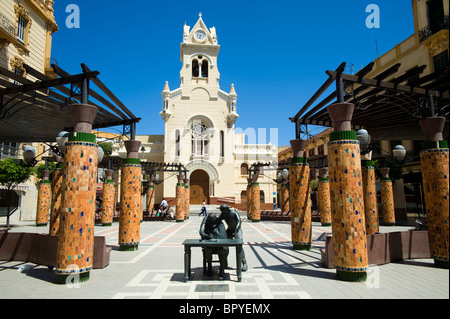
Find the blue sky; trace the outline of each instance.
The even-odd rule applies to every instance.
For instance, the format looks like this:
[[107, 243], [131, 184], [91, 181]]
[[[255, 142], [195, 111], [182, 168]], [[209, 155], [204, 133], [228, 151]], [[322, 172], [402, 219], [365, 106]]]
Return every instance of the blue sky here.
[[[240, 117], [236, 124], [237, 128], [259, 130], [258, 141], [264, 143], [269, 141], [282, 147], [295, 137], [294, 125], [289, 121], [327, 79], [325, 70], [335, 70], [343, 61], [354, 65], [355, 72], [377, 58], [376, 40], [380, 56], [414, 33], [411, 0], [389, 0], [259, 1], [234, 0], [224, 1], [155, 1], [131, 0], [127, 2], [116, 0], [56, 0], [54, 5], [56, 19], [60, 29], [53, 37], [52, 56], [62, 68], [72, 74], [81, 73], [80, 63], [85, 63], [89, 68], [101, 72], [99, 77], [134, 114], [142, 119], [137, 128], [137, 135], [164, 134], [164, 122], [158, 114], [162, 108], [161, 94], [165, 81], [169, 81], [172, 90], [179, 87], [181, 66], [180, 53], [184, 23], [193, 27], [197, 21], [200, 11], [208, 28], [215, 26], [221, 47], [218, 64], [221, 75], [220, 86], [227, 93], [234, 82], [238, 96], [237, 110]], [[380, 29], [366, 28], [366, 7], [370, 4], [376, 4], [380, 10]], [[66, 7], [71, 4], [78, 4], [80, 11], [80, 28], [67, 28], [66, 23]], [[270, 134], [270, 128], [278, 130], [278, 134]]]

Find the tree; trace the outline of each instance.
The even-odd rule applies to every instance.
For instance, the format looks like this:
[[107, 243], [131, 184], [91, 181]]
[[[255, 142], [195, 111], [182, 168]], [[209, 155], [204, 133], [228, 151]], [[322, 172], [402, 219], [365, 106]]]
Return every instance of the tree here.
[[[34, 173], [34, 169], [25, 165], [19, 164], [16, 163], [16, 160], [10, 159], [6, 159], [1, 161], [0, 162], [0, 185], [5, 186], [7, 190], [11, 197], [13, 197], [14, 190], [18, 185], [27, 181]], [[9, 229], [10, 207], [8, 204], [7, 209], [7, 228]]]
[[101, 147], [103, 149], [105, 157], [106, 156], [110, 156], [112, 154], [113, 150], [112, 151], [113, 143], [107, 142], [101, 142], [100, 144], [99, 142], [99, 147]]

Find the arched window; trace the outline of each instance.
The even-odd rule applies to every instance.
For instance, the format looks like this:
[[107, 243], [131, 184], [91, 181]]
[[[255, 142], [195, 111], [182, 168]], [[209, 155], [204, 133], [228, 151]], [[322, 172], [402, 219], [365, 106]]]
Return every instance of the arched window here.
[[191, 127], [192, 135], [192, 154], [195, 156], [209, 156], [209, 144], [208, 127], [205, 123], [200, 120], [194, 120]]
[[181, 137], [180, 132], [179, 130], [176, 130], [175, 135], [176, 140], [175, 149], [175, 156], [178, 157], [179, 157], [181, 152], [180, 151], [180, 141]]
[[224, 156], [225, 151], [224, 138], [224, 131], [220, 131], [220, 157], [223, 158]]
[[199, 77], [199, 64], [197, 59], [194, 59], [192, 62], [192, 77]]
[[241, 166], [241, 175], [246, 175], [247, 177], [248, 173], [248, 164], [244, 163]]
[[201, 68], [201, 77], [204, 78], [208, 78], [208, 68], [209, 64], [207, 60], [206, 59], [202, 61]]
[[261, 204], [265, 203], [265, 195], [263, 190], [260, 190], [260, 203], [263, 203]]

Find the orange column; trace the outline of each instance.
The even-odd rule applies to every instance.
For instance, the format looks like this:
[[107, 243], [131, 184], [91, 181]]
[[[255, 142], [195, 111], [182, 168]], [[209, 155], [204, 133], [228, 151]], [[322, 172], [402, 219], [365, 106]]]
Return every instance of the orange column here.
[[379, 232], [379, 220], [377, 199], [376, 192], [376, 183], [375, 168], [372, 161], [368, 160], [362, 160], [362, 175], [363, 181], [364, 201], [365, 213], [366, 227], [366, 231], [367, 235], [373, 235]]
[[122, 165], [121, 176], [121, 194], [119, 222], [119, 245], [121, 251], [133, 251], [137, 250], [140, 242], [140, 233], [141, 213], [142, 209], [141, 204], [141, 192], [142, 170], [141, 162], [138, 158], [138, 153], [141, 142], [133, 140], [130, 140], [125, 142], [126, 149], [128, 154]]
[[184, 179], [185, 191], [185, 213], [186, 219], [189, 219], [190, 215], [190, 190], [189, 179]]
[[75, 126], [74, 133], [70, 134], [65, 150], [63, 172], [63, 179], [60, 222], [58, 241], [56, 268], [57, 279], [58, 283], [65, 283], [70, 276], [77, 276], [80, 282], [89, 280], [93, 264], [94, 233], [95, 219], [95, 206], [97, 179], [98, 149], [95, 135], [90, 133], [98, 109], [92, 105], [80, 104], [73, 104], [70, 108]]
[[182, 175], [178, 175], [178, 182], [176, 188], [176, 222], [184, 222], [185, 218], [185, 209], [184, 211], [185, 202], [184, 197], [185, 199], [184, 193], [185, 195], [185, 189], [183, 180], [184, 176]]
[[250, 190], [251, 196], [251, 201], [250, 208], [252, 215], [252, 222], [260, 222], [261, 220], [260, 190], [260, 184], [255, 181], [254, 181], [251, 186]]
[[155, 202], [155, 187], [153, 183], [152, 182], [149, 186], [147, 191], [146, 202], [147, 211], [150, 213], [152, 213], [154, 208]]
[[331, 208], [330, 193], [330, 189], [329, 178], [327, 177], [328, 173], [328, 169], [320, 169], [319, 172], [318, 198], [318, 203], [321, 219], [322, 226], [331, 226], [332, 221], [331, 218]]
[[42, 180], [40, 184], [39, 183], [38, 198], [36, 216], [36, 226], [40, 227], [44, 226], [44, 227], [48, 225], [49, 221], [49, 215], [51, 204], [51, 182], [49, 178], [51, 172], [45, 169], [42, 173]]
[[390, 168], [382, 168], [381, 170], [382, 174], [382, 178], [380, 182], [381, 190], [382, 211], [383, 217], [383, 221], [385, 226], [394, 226], [396, 222], [395, 215], [394, 200], [392, 180], [390, 179], [389, 174]]
[[286, 213], [290, 211], [289, 192], [287, 185], [288, 184], [282, 183], [284, 184], [281, 184], [280, 194], [281, 206], [281, 211], [284, 213]]
[[420, 124], [426, 136], [427, 141], [424, 145], [424, 150], [420, 153], [425, 202], [426, 208], [430, 249], [436, 267], [449, 269], [449, 153], [448, 142], [444, 140], [442, 132], [445, 124], [445, 118], [439, 117], [422, 120]]
[[291, 217], [291, 236], [294, 250], [310, 250], [312, 241], [312, 224], [311, 213], [310, 184], [310, 168], [306, 157], [304, 157], [304, 149], [306, 142], [305, 140], [293, 140], [291, 143], [293, 154], [291, 165], [289, 169], [290, 189]]
[[357, 282], [365, 281], [367, 277], [368, 263], [367, 241], [366, 237], [361, 166], [360, 148], [356, 136], [356, 132], [351, 130], [351, 121], [355, 105], [348, 103], [340, 103], [329, 106], [328, 111], [333, 122], [334, 130], [330, 135], [330, 141], [328, 145], [330, 192], [332, 215], [332, 230], [334, 253], [334, 260], [338, 280]]
[[54, 170], [52, 182], [52, 200], [51, 207], [50, 220], [49, 235], [58, 235], [59, 233], [60, 216], [61, 210], [60, 212], [61, 204], [62, 193], [63, 175], [63, 163], [58, 163], [56, 169]]
[[113, 216], [115, 208], [115, 185], [113, 177], [114, 170], [106, 170], [106, 180], [103, 185], [102, 204], [102, 213], [101, 218], [102, 226], [112, 226], [113, 220]]
[[251, 207], [252, 209], [251, 198], [251, 186], [252, 182], [251, 178], [246, 179], [248, 180], [247, 191], [246, 196], [247, 204], [246, 202], [247, 210], [247, 219], [250, 220], [252, 219], [252, 214]]

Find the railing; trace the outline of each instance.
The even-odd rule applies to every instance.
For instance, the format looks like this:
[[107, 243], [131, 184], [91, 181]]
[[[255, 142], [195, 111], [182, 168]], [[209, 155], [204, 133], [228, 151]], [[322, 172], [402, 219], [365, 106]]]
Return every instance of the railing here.
[[441, 21], [439, 21], [432, 26], [428, 25], [420, 30], [419, 31], [419, 41], [422, 42], [426, 40], [438, 32], [444, 29], [448, 29], [449, 27], [449, 15], [445, 15]]
[[15, 24], [13, 23], [7, 18], [2, 14], [0, 12], [0, 29], [1, 29], [12, 37], [15, 38], [17, 34]]

